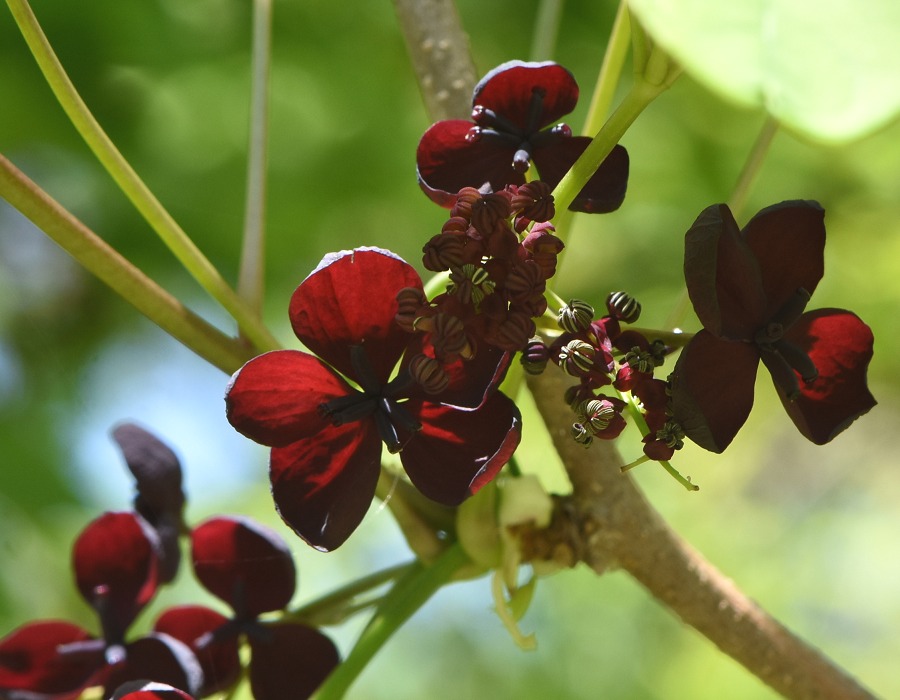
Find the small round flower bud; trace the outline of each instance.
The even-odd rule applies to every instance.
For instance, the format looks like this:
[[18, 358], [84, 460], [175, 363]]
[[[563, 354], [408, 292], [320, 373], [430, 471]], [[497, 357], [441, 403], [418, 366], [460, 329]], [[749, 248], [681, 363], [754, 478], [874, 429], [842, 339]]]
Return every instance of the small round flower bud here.
[[464, 249], [466, 240], [464, 236], [449, 234], [439, 234], [431, 238], [423, 248], [423, 266], [430, 271], [437, 272], [448, 270], [452, 267], [461, 265], [463, 261]]
[[444, 390], [448, 386], [450, 378], [440, 362], [423, 354], [419, 354], [410, 359], [409, 372], [412, 377], [423, 389], [427, 394], [437, 394]]
[[606, 429], [615, 416], [617, 412], [614, 405], [609, 400], [593, 399], [582, 403], [578, 410], [579, 415], [582, 419], [582, 423], [594, 433], [598, 433]]
[[588, 343], [580, 340], [572, 340], [560, 349], [559, 353], [558, 362], [561, 369], [571, 376], [580, 377], [589, 373], [594, 367], [594, 361], [596, 354], [596, 349]]
[[627, 323], [633, 323], [637, 321], [640, 315], [642, 308], [639, 302], [625, 292], [620, 291], [611, 293], [607, 296], [606, 303], [609, 313], [616, 318]]
[[579, 423], [574, 423], [571, 428], [571, 435], [575, 442], [582, 445], [586, 448], [592, 444], [593, 440], [593, 436], [590, 431], [583, 425]]
[[463, 354], [469, 345], [463, 322], [457, 317], [451, 314], [439, 312], [432, 318], [431, 333], [431, 343], [439, 355], [454, 354]]
[[548, 347], [542, 340], [535, 338], [528, 342], [520, 357], [520, 361], [525, 371], [529, 374], [534, 375], [538, 375], [542, 373], [548, 363], [550, 355]]
[[581, 300], [571, 300], [559, 310], [557, 320], [560, 327], [565, 331], [571, 333], [578, 333], [589, 328], [594, 316], [594, 308], [586, 302]]
[[421, 308], [426, 302], [426, 298], [424, 292], [419, 289], [411, 287], [407, 287], [398, 291], [396, 298], [398, 305], [398, 310], [394, 318], [400, 327], [409, 332], [414, 332], [416, 320], [420, 313]]

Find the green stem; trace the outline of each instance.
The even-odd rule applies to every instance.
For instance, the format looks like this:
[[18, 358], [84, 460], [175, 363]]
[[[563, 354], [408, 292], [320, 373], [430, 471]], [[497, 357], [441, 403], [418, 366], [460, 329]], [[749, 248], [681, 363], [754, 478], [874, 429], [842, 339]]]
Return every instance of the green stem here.
[[54, 94], [72, 123], [106, 170], [145, 219], [199, 284], [229, 312], [236, 321], [242, 333], [261, 351], [278, 348], [278, 344], [260, 320], [225, 281], [150, 191], [110, 140], [77, 92], [50, 45], [27, 1], [23, 0], [6, 0], [21, 32]]
[[263, 307], [265, 274], [264, 258], [265, 244], [265, 214], [269, 75], [271, 51], [271, 25], [272, 11], [271, 0], [254, 0], [253, 37], [251, 57], [251, 95], [246, 198], [242, 248], [238, 284], [238, 294], [257, 315], [261, 316]]
[[373, 657], [396, 631], [445, 584], [450, 581], [454, 573], [469, 561], [458, 542], [451, 546], [431, 565], [427, 567], [418, 562], [412, 565], [403, 577], [399, 579], [387, 595], [348, 656], [327, 679], [314, 696], [315, 700], [334, 700], [341, 698]]
[[631, 35], [629, 14], [626, 1], [622, 0], [619, 5], [598, 77], [588, 110], [588, 114], [583, 133], [593, 134], [599, 131], [610, 110], [629, 48]]
[[737, 220], [740, 216], [742, 211], [746, 204], [751, 189], [760, 170], [779, 127], [778, 121], [771, 117], [767, 117], [739, 175], [728, 202], [731, 210]]
[[[408, 573], [417, 563], [412, 561], [383, 569], [356, 580], [339, 588], [312, 602], [287, 612], [281, 620], [286, 621], [301, 621], [311, 625], [329, 625], [341, 623], [346, 617], [345, 611], [348, 607], [358, 596]], [[354, 612], [359, 609], [354, 608]]]
[[549, 60], [553, 57], [558, 36], [563, 4], [565, 0], [541, 0], [534, 26], [534, 31], [530, 53], [530, 61], [536, 61]]
[[187, 309], [176, 299], [161, 288], [54, 200], [7, 159], [0, 154], [0, 195], [70, 254], [86, 269], [97, 277], [161, 328], [213, 365], [231, 374], [252, 356], [243, 344], [229, 337]]

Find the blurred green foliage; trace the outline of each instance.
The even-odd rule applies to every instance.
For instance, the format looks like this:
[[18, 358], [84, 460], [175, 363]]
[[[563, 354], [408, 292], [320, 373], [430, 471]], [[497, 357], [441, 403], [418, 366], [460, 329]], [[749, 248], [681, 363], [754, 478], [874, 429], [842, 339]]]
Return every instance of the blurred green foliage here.
[[[900, 557], [896, 556], [900, 491], [893, 452], [900, 401], [900, 355], [890, 351], [900, 306], [900, 125], [895, 123], [862, 141], [839, 148], [818, 146], [784, 132], [778, 135], [741, 221], [768, 203], [795, 198], [819, 199], [827, 211], [826, 275], [811, 305], [851, 307], [874, 328], [877, 343], [870, 383], [881, 404], [827, 448], [815, 448], [797, 435], [763, 380], [749, 425], [721, 458], [687, 447], [675, 462], [702, 487], [690, 495], [653, 465], [642, 465], [634, 475], [675, 528], [779, 619], [851, 670], [880, 695], [900, 696], [895, 664], [900, 648]], [[376, 509], [347, 547], [329, 556], [310, 551], [279, 524], [268, 495], [264, 450], [222, 448], [236, 442], [220, 408], [226, 378], [178, 346], [81, 271], [8, 207], [0, 208], [0, 635], [31, 618], [61, 616], [94, 625], [69, 580], [69, 547], [77, 532], [103, 509], [126, 508], [131, 496], [123, 465], [105, 436], [114, 420], [138, 417], [186, 458], [193, 521], [218, 512], [244, 512], [280, 529], [293, 544], [302, 571], [299, 601], [409, 555], [385, 511]], [[445, 216], [419, 192], [415, 179], [414, 147], [428, 124], [389, 2], [276, 1], [272, 77], [267, 320], [287, 344], [292, 340], [285, 318], [289, 294], [325, 253], [361, 245], [387, 246], [418, 266], [422, 242], [438, 231]], [[240, 243], [247, 113], [250, 7], [234, 0], [163, 0], [141, 3], [34, 0], [33, 8], [83, 98], [137, 171], [228, 279], [235, 279]], [[773, 694], [696, 633], [684, 627], [625, 576], [576, 570], [542, 581], [522, 627], [538, 634], [538, 652], [518, 652], [490, 611], [489, 585], [485, 579], [446, 588], [376, 659], [350, 695], [361, 698], [433, 697], [765, 698]], [[647, 110], [623, 140], [633, 158], [626, 205], [616, 214], [578, 219], [555, 289], [600, 304], [608, 291], [625, 288], [644, 303], [643, 326], [663, 323], [681, 290], [681, 236], [704, 206], [726, 200], [765, 115], [723, 103], [686, 77]], [[183, 272], [99, 167], [55, 103], [6, 10], [0, 14], [0, 150], [120, 251], [198, 311], [231, 331], [230, 324]], [[507, 59], [526, 58], [537, 8], [534, 2], [459, 0], [480, 73]], [[555, 58], [574, 71], [584, 97], [569, 122], [579, 129], [616, 7], [610, 2], [572, 0], [566, 4]], [[523, 463], [546, 462], [537, 416], [525, 413], [529, 442]], [[186, 571], [154, 607], [202, 596]], [[334, 635], [346, 651], [363, 621], [357, 619]], [[623, 442], [623, 459], [637, 457], [638, 444]], [[176, 424], [188, 437], [175, 443]]]

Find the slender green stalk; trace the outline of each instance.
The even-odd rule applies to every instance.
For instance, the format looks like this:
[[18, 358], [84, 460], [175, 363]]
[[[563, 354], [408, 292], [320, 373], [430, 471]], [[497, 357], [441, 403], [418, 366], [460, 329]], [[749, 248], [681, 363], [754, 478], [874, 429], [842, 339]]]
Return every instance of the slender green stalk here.
[[247, 348], [235, 339], [229, 337], [187, 309], [176, 299], [162, 289], [41, 189], [4, 156], [0, 155], [0, 195], [41, 229], [89, 271], [164, 330], [210, 363], [228, 373], [233, 373], [251, 356]]
[[629, 14], [626, 0], [621, 0], [616, 14], [604, 57], [591, 100], [583, 133], [594, 134], [600, 130], [610, 110], [629, 48], [631, 35]]
[[271, 48], [271, 25], [272, 11], [271, 0], [254, 0], [253, 35], [251, 59], [251, 83], [250, 128], [248, 152], [247, 179], [243, 241], [238, 282], [238, 294], [258, 316], [262, 314], [265, 278], [265, 211], [268, 128], [268, 101]]
[[753, 185], [758, 175], [779, 127], [778, 123], [771, 115], [765, 121], [749, 153], [728, 201], [729, 207], [736, 219], [740, 217], [748, 198]]
[[70, 120], [103, 166], [136, 208], [188, 271], [235, 319], [241, 331], [259, 351], [275, 349], [278, 343], [258, 318], [238, 296], [180, 227], [139, 177], [114, 145], [93, 116], [71, 82], [49, 43], [26, 0], [6, 0], [20, 30], [48, 83]]
[[287, 612], [282, 619], [286, 621], [302, 621], [313, 625], [336, 624], [346, 619], [345, 611], [352, 602], [359, 596], [372, 590], [409, 572], [417, 563], [413, 561], [386, 568], [363, 577], [341, 587], [307, 604]]
[[437, 590], [450, 581], [454, 573], [469, 561], [459, 542], [451, 546], [431, 565], [427, 567], [417, 562], [397, 582], [385, 598], [375, 615], [364, 630], [356, 644], [346, 659], [332, 673], [314, 696], [314, 700], [334, 700], [341, 698], [373, 657], [396, 631], [420, 608], [426, 603]]
[[535, 61], [551, 60], [554, 54], [558, 36], [564, 0], [541, 0], [535, 22], [530, 53], [530, 60]]

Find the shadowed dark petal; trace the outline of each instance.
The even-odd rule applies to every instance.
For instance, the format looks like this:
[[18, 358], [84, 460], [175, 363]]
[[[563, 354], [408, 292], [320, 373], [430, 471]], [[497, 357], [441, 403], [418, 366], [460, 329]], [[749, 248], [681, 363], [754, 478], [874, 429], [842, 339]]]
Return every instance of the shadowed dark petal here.
[[803, 314], [784, 336], [807, 352], [819, 372], [818, 378], [809, 385], [800, 380], [800, 396], [791, 403], [779, 392], [786, 410], [802, 434], [816, 444], [826, 444], [858, 418], [877, 404], [867, 387], [867, 368], [873, 354], [873, 336], [870, 328], [851, 312], [838, 309], [821, 309]]
[[[591, 213], [606, 213], [614, 211], [620, 207], [626, 194], [629, 170], [629, 158], [626, 149], [620, 145], [616, 145], [570, 205], [570, 210]], [[552, 134], [544, 134], [533, 152], [533, 160], [542, 180], [554, 188], [591, 142], [589, 137], [568, 137]]]
[[[526, 62], [514, 60], [502, 64], [489, 72], [476, 86], [473, 93], [473, 105], [480, 105], [497, 113], [517, 127], [520, 131], [536, 131], [552, 124], [575, 108], [579, 94], [577, 82], [568, 70], [554, 62]], [[539, 112], [531, 118], [532, 94], [535, 89], [543, 94]]]
[[[236, 633], [210, 638], [209, 635], [227, 625], [229, 619], [214, 610], [199, 605], [183, 605], [167, 609], [157, 620], [154, 626], [155, 631], [164, 633], [179, 640], [190, 647], [200, 663], [204, 678], [204, 683], [200, 695], [205, 696], [230, 688], [239, 678], [241, 667], [238, 649], [238, 637]], [[202, 639], [202, 648], [197, 648]]]
[[144, 680], [139, 680], [126, 683], [117, 688], [110, 700], [193, 700], [192, 696], [185, 692], [167, 684]]
[[270, 475], [273, 497], [280, 516], [308, 544], [323, 551], [330, 551], [341, 545], [361, 522], [373, 498], [380, 470], [381, 440], [373, 421], [365, 420], [330, 428], [322, 433], [284, 447], [272, 449], [270, 461]]
[[251, 659], [249, 673], [252, 692], [255, 700], [283, 700], [287, 698], [299, 700], [310, 697], [340, 661], [335, 645], [329, 638], [314, 628], [299, 624], [282, 623], [267, 625], [265, 630], [272, 635], [251, 636], [249, 640], [251, 648]]
[[84, 599], [98, 611], [107, 636], [117, 637], [122, 634], [137, 614], [150, 600], [156, 592], [158, 568], [157, 544], [150, 528], [138, 515], [130, 512], [104, 513], [84, 529], [73, 546], [73, 565], [77, 586]]
[[117, 426], [112, 432], [112, 436], [122, 452], [128, 467], [135, 478], [138, 493], [134, 507], [152, 524], [156, 517], [163, 512], [181, 512], [185, 499], [182, 487], [182, 469], [177, 456], [168, 446], [148, 431], [132, 423], [124, 423]]
[[825, 242], [824, 209], [815, 201], [792, 200], [767, 207], [754, 216], [743, 230], [744, 239], [758, 261], [762, 280], [762, 285], [768, 301], [765, 318], [771, 318], [798, 289], [803, 287], [811, 296], [824, 273], [824, 250]]
[[495, 140], [484, 138], [471, 142], [466, 140], [466, 136], [474, 126], [471, 121], [447, 120], [435, 123], [423, 135], [419, 143], [416, 156], [418, 180], [423, 191], [437, 204], [450, 209], [456, 201], [458, 191], [464, 187], [480, 188], [487, 182], [492, 191], [499, 191], [509, 184], [524, 185], [525, 175], [513, 169], [513, 158], [519, 146], [511, 141], [508, 146]]
[[409, 287], [422, 290], [421, 278], [410, 265], [389, 251], [376, 248], [360, 248], [327, 255], [318, 266], [300, 285], [292, 296], [289, 312], [293, 329], [299, 339], [313, 352], [347, 376], [355, 380], [361, 380], [351, 361], [351, 346], [364, 345], [368, 359], [378, 379], [385, 384], [401, 355], [409, 337], [394, 320], [398, 307], [396, 297], [398, 290]]
[[483, 342], [479, 346], [475, 357], [470, 360], [457, 360], [444, 368], [450, 377], [450, 385], [438, 395], [432, 398], [444, 404], [464, 411], [479, 409], [504, 379], [513, 354]]
[[457, 505], [488, 483], [509, 460], [517, 447], [521, 436], [521, 416], [517, 407], [508, 397], [499, 392], [493, 394], [478, 411], [461, 411], [444, 406], [415, 401], [408, 402], [406, 406], [424, 427], [405, 444], [400, 456], [404, 467], [412, 482], [426, 497], [445, 505]]
[[682, 427], [690, 439], [707, 450], [720, 453], [728, 446], [749, 415], [753, 403], [754, 385], [760, 355], [755, 347], [747, 343], [720, 340], [705, 330], [700, 330], [681, 352], [670, 378], [674, 418]]
[[237, 431], [259, 443], [272, 446], [283, 446], [304, 437], [316, 435], [331, 424], [320, 415], [318, 409], [321, 404], [351, 392], [350, 386], [317, 358], [306, 353], [290, 350], [281, 350], [263, 354], [249, 361], [232, 377], [225, 396], [227, 419]]
[[296, 572], [291, 553], [286, 543], [276, 532], [246, 517], [216, 517], [205, 521], [192, 530], [192, 556], [196, 577], [206, 589], [230, 605], [239, 619], [252, 619], [263, 613], [284, 609], [294, 594], [296, 583]]
[[103, 697], [108, 697], [114, 690], [127, 682], [148, 679], [175, 687], [191, 695], [198, 693], [203, 681], [202, 672], [199, 662], [187, 645], [168, 635], [161, 633], [152, 633], [126, 645], [126, 657], [123, 663], [112, 667], [106, 685], [107, 691]]
[[43, 694], [51, 694], [60, 699], [77, 698], [83, 688], [91, 684], [93, 675], [103, 666], [102, 648], [98, 654], [58, 654], [58, 646], [93, 639], [92, 635], [78, 626], [64, 621], [47, 620], [28, 623], [14, 630], [0, 641], [0, 698], [5, 690], [20, 690]]
[[745, 242], [727, 205], [712, 205], [703, 211], [685, 235], [685, 252], [684, 269], [686, 282], [691, 301], [699, 319], [707, 331], [716, 336], [734, 340], [752, 339], [754, 332], [768, 319], [765, 315], [767, 304], [759, 268], [753, 252]]

